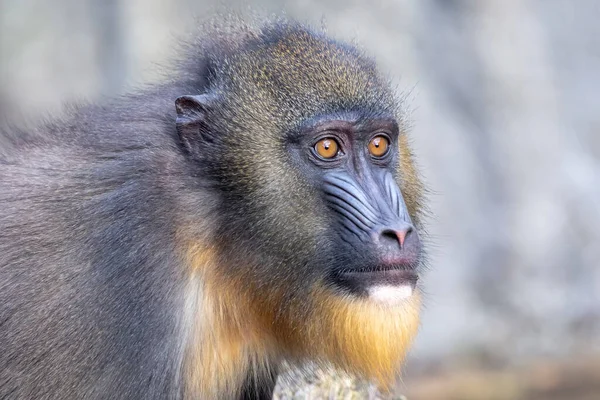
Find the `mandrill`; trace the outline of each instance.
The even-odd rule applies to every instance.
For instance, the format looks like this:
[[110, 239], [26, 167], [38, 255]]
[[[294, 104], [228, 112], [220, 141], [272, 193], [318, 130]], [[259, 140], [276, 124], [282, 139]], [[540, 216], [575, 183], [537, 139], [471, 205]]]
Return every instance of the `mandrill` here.
[[190, 42], [168, 81], [97, 105], [82, 104], [34, 129], [0, 132], [9, 143], [0, 155], [0, 399], [270, 399], [280, 363], [323, 362], [387, 386], [392, 383], [419, 324], [420, 297], [417, 282], [422, 263], [421, 223], [422, 189], [409, 146], [399, 102], [372, 60], [356, 48], [292, 21], [278, 20], [255, 26], [248, 24], [205, 31], [203, 37]]

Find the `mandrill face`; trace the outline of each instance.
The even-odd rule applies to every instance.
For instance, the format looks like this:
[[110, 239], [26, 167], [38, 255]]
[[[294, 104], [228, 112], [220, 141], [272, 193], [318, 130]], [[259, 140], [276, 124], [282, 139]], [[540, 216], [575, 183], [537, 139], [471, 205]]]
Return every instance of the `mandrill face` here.
[[315, 118], [287, 137], [286, 150], [295, 170], [300, 171], [301, 178], [311, 186], [311, 192], [316, 194], [315, 205], [311, 214], [323, 224], [321, 228], [323, 237], [317, 251], [313, 264], [319, 264], [322, 283], [339, 296], [390, 305], [397, 304], [412, 296], [417, 284], [422, 248], [417, 230], [413, 222], [400, 187], [401, 181], [398, 176], [400, 163], [400, 134], [398, 125], [393, 117], [353, 112], [345, 112]]
[[397, 174], [400, 156], [398, 123], [391, 117], [366, 115], [357, 113], [344, 113], [319, 119], [303, 127], [296, 142], [289, 146], [294, 158], [305, 175], [307, 180], [314, 183], [321, 194], [321, 209], [327, 220], [327, 235], [330, 239], [329, 244], [330, 260], [323, 283], [341, 295], [389, 305], [397, 304], [412, 296], [417, 284], [422, 246], [397, 180]]

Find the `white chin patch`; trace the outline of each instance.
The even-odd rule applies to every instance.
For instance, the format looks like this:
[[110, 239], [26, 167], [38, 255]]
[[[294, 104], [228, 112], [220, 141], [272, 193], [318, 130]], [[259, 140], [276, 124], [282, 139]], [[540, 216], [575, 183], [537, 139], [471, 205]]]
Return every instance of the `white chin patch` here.
[[411, 285], [402, 285], [398, 286], [384, 285], [377, 285], [379, 286], [374, 286], [368, 289], [368, 294], [370, 299], [376, 302], [391, 305], [397, 304], [411, 296], [413, 292], [413, 289]]

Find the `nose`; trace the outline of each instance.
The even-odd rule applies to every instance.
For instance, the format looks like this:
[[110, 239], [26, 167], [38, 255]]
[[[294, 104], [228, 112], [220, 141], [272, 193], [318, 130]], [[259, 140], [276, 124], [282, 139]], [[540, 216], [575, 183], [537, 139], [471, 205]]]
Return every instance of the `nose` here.
[[390, 225], [381, 228], [378, 232], [376, 243], [377, 256], [383, 264], [412, 266], [416, 265], [420, 247], [420, 241], [417, 233], [413, 225], [407, 222], [402, 222]]

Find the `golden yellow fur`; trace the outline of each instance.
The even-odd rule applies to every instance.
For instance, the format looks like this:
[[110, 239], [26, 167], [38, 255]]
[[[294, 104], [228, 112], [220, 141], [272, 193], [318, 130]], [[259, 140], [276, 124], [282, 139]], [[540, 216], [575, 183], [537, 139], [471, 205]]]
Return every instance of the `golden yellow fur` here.
[[192, 290], [198, 290], [201, 294], [195, 299], [192, 330], [185, 353], [186, 394], [208, 400], [229, 392], [232, 398], [243, 382], [248, 368], [255, 364], [268, 366], [269, 361], [282, 356], [293, 362], [307, 359], [331, 363], [347, 371], [371, 378], [384, 387], [391, 387], [419, 325], [420, 296], [416, 293], [402, 304], [391, 306], [343, 295], [323, 286], [315, 286], [309, 298], [291, 301], [285, 310], [281, 310], [282, 292], [261, 292], [259, 297], [251, 282], [220, 275], [215, 264], [216, 257], [211, 249], [195, 246], [190, 253]]
[[325, 288], [317, 288], [313, 294], [314, 309], [304, 328], [304, 336], [302, 341], [309, 356], [329, 361], [344, 369], [373, 379], [383, 386], [388, 387], [394, 382], [402, 362], [419, 326], [420, 297], [416, 294], [401, 304], [392, 306], [383, 305], [364, 299], [353, 298], [336, 294]]
[[191, 326], [185, 351], [184, 374], [186, 398], [217, 399], [235, 397], [243, 383], [249, 368], [255, 364], [266, 364], [268, 338], [261, 334], [253, 317], [246, 297], [235, 291], [230, 282], [221, 279], [216, 272], [214, 250], [208, 247], [193, 246], [188, 256], [191, 267], [188, 295], [190, 299], [191, 313], [187, 313], [191, 319]]

